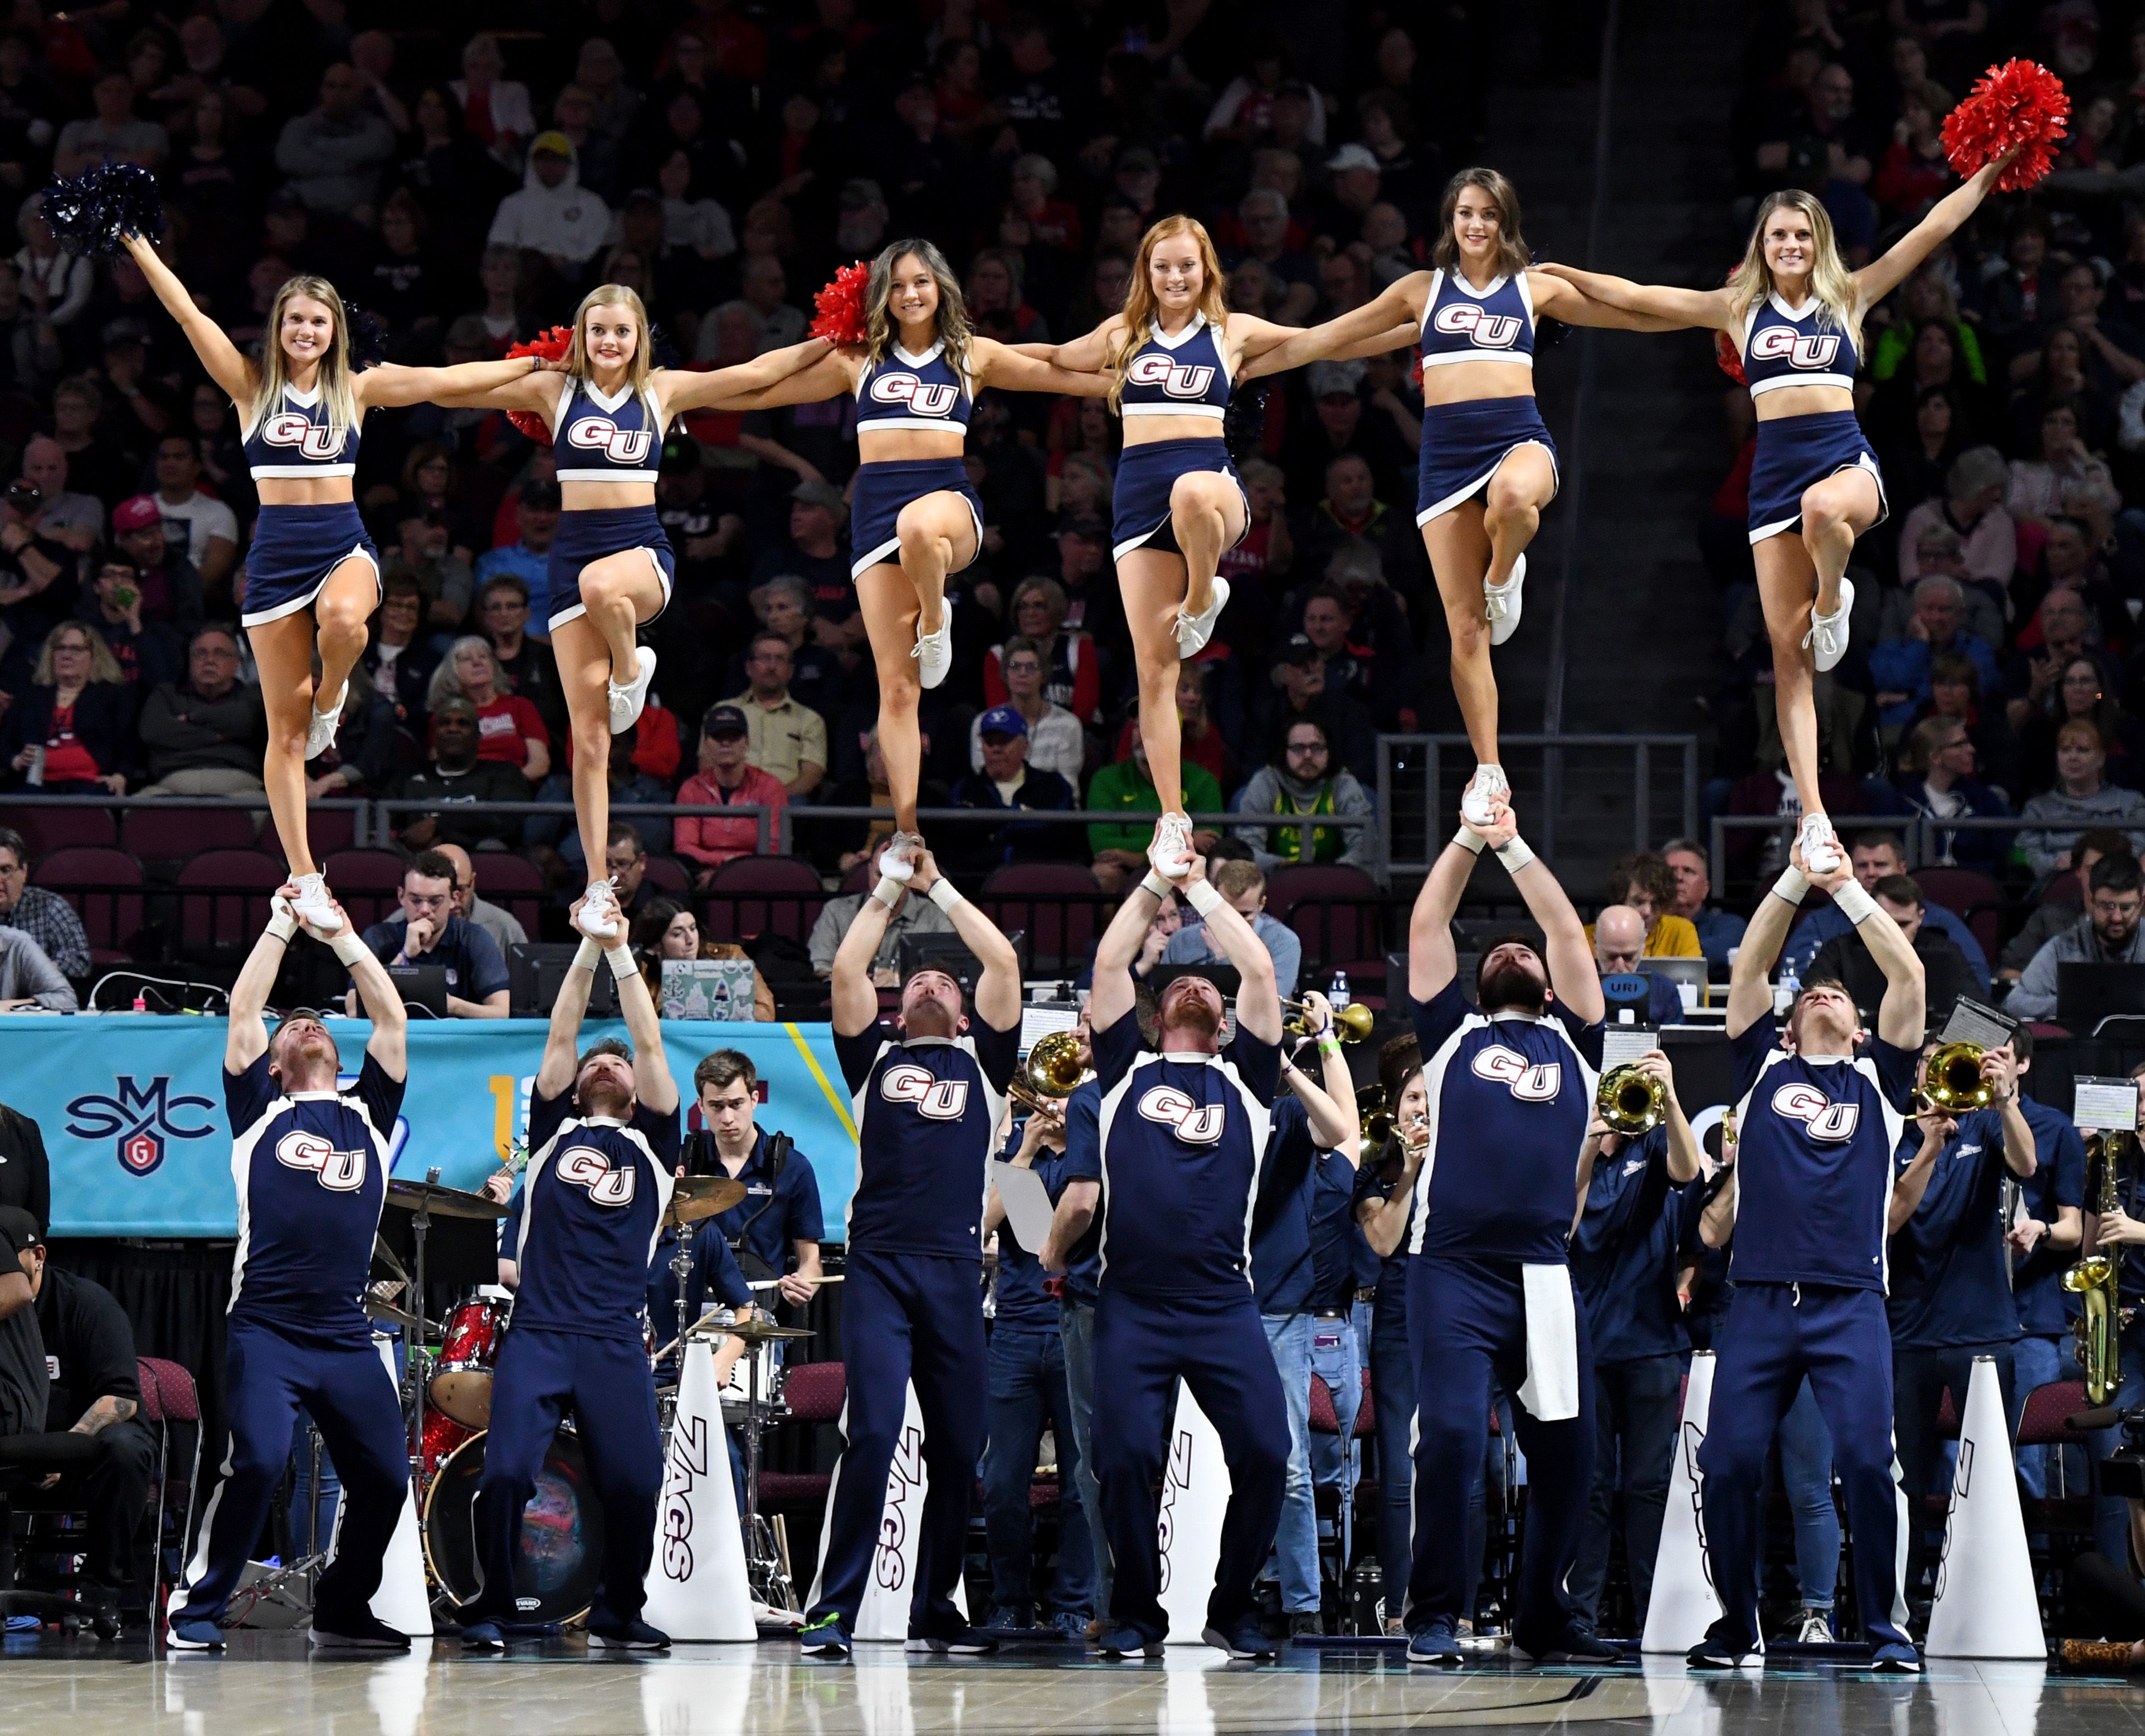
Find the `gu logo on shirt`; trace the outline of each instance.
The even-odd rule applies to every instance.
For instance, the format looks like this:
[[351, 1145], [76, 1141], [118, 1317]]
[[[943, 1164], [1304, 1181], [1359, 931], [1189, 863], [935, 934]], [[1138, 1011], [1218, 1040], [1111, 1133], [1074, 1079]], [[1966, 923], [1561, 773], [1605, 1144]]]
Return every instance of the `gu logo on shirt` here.
[[329, 425], [312, 423], [304, 414], [286, 411], [267, 417], [261, 425], [261, 436], [266, 444], [276, 446], [296, 448], [306, 460], [327, 460], [341, 455], [343, 438]]
[[1129, 385], [1160, 386], [1167, 396], [1192, 400], [1204, 396], [1214, 376], [1215, 370], [1212, 366], [1182, 366], [1164, 355], [1151, 353], [1136, 357], [1127, 368], [1126, 382]]
[[924, 1067], [911, 1063], [898, 1063], [887, 1068], [881, 1077], [881, 1095], [887, 1102], [912, 1104], [925, 1118], [950, 1122], [959, 1121], [964, 1113], [969, 1084], [965, 1081], [942, 1080]]
[[1842, 341], [1837, 334], [1802, 334], [1786, 326], [1769, 326], [1758, 331], [1749, 341], [1748, 356], [1753, 361], [1787, 361], [1792, 367], [1821, 371], [1832, 366]]
[[623, 430], [606, 419], [588, 418], [575, 422], [568, 430], [568, 443], [574, 447], [603, 451], [612, 462], [625, 465], [637, 464], [645, 459], [655, 438], [651, 429]]
[[1497, 1045], [1477, 1052], [1471, 1064], [1472, 1072], [1481, 1077], [1505, 1083], [1514, 1097], [1524, 1102], [1554, 1101], [1560, 1091], [1561, 1062], [1535, 1063], [1517, 1052]]
[[1144, 1119], [1172, 1127], [1178, 1139], [1189, 1144], [1208, 1145], [1218, 1142], [1226, 1127], [1226, 1107], [1221, 1104], [1201, 1105], [1174, 1086], [1157, 1085], [1143, 1092], [1137, 1105], [1137, 1112]]
[[1782, 1085], [1773, 1095], [1770, 1106], [1778, 1115], [1808, 1124], [1811, 1137], [1826, 1142], [1842, 1142], [1851, 1137], [1859, 1120], [1859, 1106], [1854, 1103], [1834, 1104], [1815, 1087], [1802, 1082], [1792, 1082]]
[[588, 1189], [592, 1201], [603, 1206], [630, 1205], [635, 1191], [635, 1166], [613, 1170], [603, 1154], [591, 1147], [573, 1147], [565, 1151], [553, 1165], [553, 1173], [567, 1183]]
[[945, 384], [927, 384], [911, 375], [895, 373], [878, 376], [872, 382], [869, 394], [875, 401], [888, 404], [906, 404], [917, 416], [935, 419], [944, 417], [953, 407], [959, 395], [957, 387]]
[[1479, 306], [1461, 301], [1438, 309], [1431, 322], [1434, 330], [1449, 335], [1466, 335], [1472, 344], [1482, 347], [1506, 348], [1513, 346], [1520, 333], [1521, 321], [1515, 316], [1488, 315]]
[[336, 1151], [330, 1142], [316, 1134], [296, 1129], [282, 1137], [275, 1147], [278, 1162], [293, 1169], [314, 1171], [322, 1187], [336, 1191], [356, 1191], [364, 1185], [366, 1154], [362, 1151]]

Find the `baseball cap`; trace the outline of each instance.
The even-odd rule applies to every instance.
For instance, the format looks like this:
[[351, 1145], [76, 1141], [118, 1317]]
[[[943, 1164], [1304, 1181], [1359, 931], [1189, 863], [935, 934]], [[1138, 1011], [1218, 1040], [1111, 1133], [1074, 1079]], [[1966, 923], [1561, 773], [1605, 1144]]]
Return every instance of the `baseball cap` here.
[[532, 509], [557, 510], [561, 510], [562, 494], [560, 485], [555, 480], [533, 479], [524, 483], [519, 492], [518, 499], [520, 505]]
[[1305, 634], [1299, 633], [1291, 635], [1286, 644], [1280, 662], [1287, 664], [1302, 666], [1321, 660], [1321, 654], [1314, 642]]
[[153, 497], [143, 493], [122, 500], [112, 511], [112, 522], [115, 530], [122, 533], [141, 530], [161, 522], [161, 512]]
[[44, 1246], [44, 1238], [32, 1215], [20, 1207], [0, 1207], [0, 1244], [12, 1244], [17, 1251]]
[[839, 512], [844, 505], [841, 490], [823, 479], [808, 478], [797, 485], [791, 493], [791, 499], [795, 501]]
[[716, 739], [737, 739], [749, 734], [749, 720], [741, 708], [730, 704], [718, 704], [710, 708], [704, 715], [702, 730], [704, 734]]
[[1008, 704], [987, 709], [978, 720], [978, 734], [986, 738], [994, 734], [1026, 738], [1029, 733], [1027, 720], [1017, 709]]
[[537, 135], [532, 142], [531, 154], [549, 154], [570, 160], [575, 155], [572, 142], [565, 132], [549, 130]]
[[1309, 390], [1313, 399], [1333, 396], [1355, 396], [1366, 373], [1366, 365], [1359, 360], [1321, 361], [1311, 365], [1307, 370]]
[[1343, 147], [1326, 161], [1325, 167], [1330, 172], [1342, 172], [1352, 170], [1366, 170], [1381, 173], [1383, 167], [1376, 157], [1368, 147], [1358, 143], [1350, 143]]

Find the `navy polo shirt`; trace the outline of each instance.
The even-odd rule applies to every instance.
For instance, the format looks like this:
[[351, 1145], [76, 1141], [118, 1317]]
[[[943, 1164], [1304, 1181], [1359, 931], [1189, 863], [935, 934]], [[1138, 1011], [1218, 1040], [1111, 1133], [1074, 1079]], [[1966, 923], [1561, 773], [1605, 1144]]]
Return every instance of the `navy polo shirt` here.
[[[2019, 1183], [2025, 1214], [2053, 1226], [2062, 1207], [2083, 1207], [2085, 1185], [2086, 1153], [2083, 1138], [2073, 1122], [2050, 1106], [2024, 1097], [2020, 1105], [2036, 1141], [2036, 1174]], [[2068, 1330], [2061, 1274], [2077, 1258], [2077, 1250], [2053, 1250], [2043, 1236], [2029, 1256], [2017, 1263], [2013, 1271], [2013, 1296], [2022, 1330], [2028, 1336], [2059, 1336]]]
[[[434, 948], [415, 962], [421, 964], [436, 963], [445, 967], [447, 992], [456, 998], [479, 1002], [510, 987], [509, 972], [498, 945], [488, 933], [460, 917], [452, 916]], [[375, 924], [364, 931], [363, 943], [383, 964], [393, 960], [402, 948], [407, 920], [399, 918]], [[354, 978], [346, 986], [355, 988]]]
[[[1099, 1081], [1091, 1079], [1077, 1088], [1067, 1100], [1066, 1149], [1045, 1175], [1046, 1186], [1054, 1206], [1071, 1182], [1080, 1180], [1102, 1183], [1099, 1120], [1102, 1094]], [[1069, 1249], [1063, 1292], [1066, 1300], [1092, 1309], [1099, 1301], [1100, 1246], [1103, 1214], [1100, 1200], [1087, 1233]]]
[[[1411, 1190], [1409, 1205], [1410, 1216], [1393, 1253], [1381, 1259], [1370, 1247], [1358, 1224], [1357, 1236], [1373, 1268], [1373, 1279], [1381, 1293], [1396, 1304], [1404, 1303], [1408, 1276], [1409, 1252], [1416, 1203]], [[1398, 1183], [1388, 1184], [1380, 1177], [1378, 1162], [1366, 1162], [1356, 1169], [1351, 1216], [1359, 1214], [1366, 1202], [1386, 1202]]]
[[1675, 1287], [1680, 1249], [1695, 1236], [1705, 1190], [1697, 1182], [1679, 1186], [1669, 1178], [1667, 1130], [1659, 1127], [1595, 1160], [1584, 1210], [1571, 1244], [1571, 1271], [1585, 1310], [1597, 1366], [1689, 1351], [1690, 1346]]
[[[1058, 1321], [1058, 1301], [1044, 1288], [1048, 1276], [1036, 1253], [1022, 1245], [1009, 1217], [1002, 1220], [998, 1227], [998, 1277], [995, 1292], [995, 1321], [999, 1329], [1055, 1330]], [[1054, 1199], [1063, 1185], [1053, 1189], [1051, 1178], [1060, 1161], [1046, 1150], [1038, 1152], [1031, 1166]], [[1016, 1124], [1004, 1147], [997, 1156], [1008, 1163], [1019, 1147], [1026, 1117]]]
[[[720, 1226], [720, 1235], [759, 1257], [778, 1275], [793, 1269], [791, 1244], [800, 1240], [819, 1243], [824, 1237], [821, 1199], [814, 1167], [803, 1152], [792, 1147], [778, 1176], [770, 1176], [768, 1159], [769, 1133], [761, 1128], [744, 1163], [733, 1178], [746, 1185], [747, 1199], [706, 1221]], [[694, 1155], [709, 1175], [732, 1174], [716, 1152], [711, 1134]]]
[[1313, 1278], [1310, 1307], [1349, 1309], [1358, 1284], [1356, 1265], [1357, 1248], [1369, 1254], [1353, 1216], [1356, 1167], [1344, 1153], [1336, 1151], [1318, 1154], [1310, 1182], [1310, 1224]]
[[1313, 1306], [1314, 1271], [1311, 1230], [1311, 1199], [1317, 1157], [1302, 1102], [1291, 1094], [1276, 1102], [1252, 1225], [1251, 1277], [1261, 1313], [1282, 1315], [1305, 1311]]
[[[2007, 1175], [2000, 1114], [1983, 1109], [1960, 1117], [1954, 1135], [1935, 1160], [1927, 1190], [1915, 1213], [1891, 1240], [1889, 1315], [1894, 1348], [1920, 1349], [2014, 1340], [2020, 1336], [2018, 1312], [2006, 1277], [2001, 1184]], [[1903, 1171], [1919, 1148], [1919, 1135], [1900, 1142], [1895, 1168]]]

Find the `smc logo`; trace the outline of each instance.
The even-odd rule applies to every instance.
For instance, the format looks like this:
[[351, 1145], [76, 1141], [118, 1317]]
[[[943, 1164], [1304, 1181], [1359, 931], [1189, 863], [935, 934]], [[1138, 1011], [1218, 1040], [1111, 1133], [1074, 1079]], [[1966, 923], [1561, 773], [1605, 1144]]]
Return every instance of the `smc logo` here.
[[924, 1067], [911, 1063], [898, 1063], [886, 1069], [881, 1078], [881, 1095], [888, 1102], [911, 1104], [927, 1119], [952, 1122], [963, 1118], [969, 1087], [966, 1081], [940, 1079]]
[[1172, 1128], [1178, 1140], [1199, 1146], [1217, 1143], [1226, 1127], [1226, 1107], [1221, 1104], [1201, 1105], [1176, 1087], [1159, 1085], [1145, 1091], [1137, 1104], [1137, 1112], [1143, 1118]]
[[321, 1186], [333, 1191], [356, 1191], [363, 1186], [366, 1171], [366, 1153], [362, 1151], [337, 1151], [328, 1139], [299, 1129], [286, 1134], [276, 1144], [276, 1155], [278, 1162], [290, 1168], [315, 1171]]
[[951, 385], [925, 383], [913, 375], [895, 373], [879, 376], [871, 383], [870, 395], [874, 401], [888, 404], [904, 404], [918, 416], [936, 419], [944, 418], [953, 407], [959, 395], [958, 388]]
[[261, 426], [261, 439], [271, 446], [297, 448], [304, 459], [326, 461], [341, 455], [343, 440], [331, 426], [314, 424], [305, 415], [286, 411], [268, 417]]
[[1829, 368], [1834, 362], [1841, 344], [1838, 335], [1804, 335], [1784, 325], [1766, 327], [1752, 336], [1749, 347], [1749, 361], [1776, 361], [1785, 359], [1794, 368], [1815, 371]]
[[1535, 1063], [1520, 1053], [1498, 1045], [1478, 1051], [1471, 1062], [1471, 1071], [1480, 1077], [1506, 1084], [1515, 1099], [1530, 1102], [1551, 1101], [1560, 1094], [1561, 1078], [1560, 1062]]
[[567, 1183], [586, 1189], [594, 1203], [609, 1206], [630, 1205], [635, 1197], [636, 1166], [613, 1170], [603, 1152], [589, 1147], [574, 1147], [565, 1151], [553, 1165], [554, 1173]]
[[648, 456], [654, 437], [650, 430], [623, 430], [605, 419], [585, 418], [573, 424], [568, 432], [568, 444], [580, 449], [603, 451], [613, 462], [627, 465], [638, 464]]
[[1509, 348], [1514, 346], [1521, 329], [1521, 321], [1515, 316], [1487, 315], [1480, 306], [1462, 301], [1438, 309], [1431, 321], [1434, 330], [1449, 335], [1466, 335], [1473, 345], [1481, 347]]
[[1126, 371], [1126, 384], [1132, 386], [1159, 386], [1167, 396], [1188, 400], [1203, 397], [1215, 376], [1216, 369], [1210, 366], [1185, 366], [1177, 364], [1167, 356], [1150, 353], [1135, 358]]
[[1774, 1094], [1770, 1104], [1775, 1112], [1786, 1118], [1807, 1123], [1812, 1138], [1826, 1142], [1841, 1142], [1851, 1137], [1859, 1120], [1859, 1106], [1854, 1103], [1833, 1104], [1820, 1090], [1807, 1083], [1796, 1082], [1782, 1085]]

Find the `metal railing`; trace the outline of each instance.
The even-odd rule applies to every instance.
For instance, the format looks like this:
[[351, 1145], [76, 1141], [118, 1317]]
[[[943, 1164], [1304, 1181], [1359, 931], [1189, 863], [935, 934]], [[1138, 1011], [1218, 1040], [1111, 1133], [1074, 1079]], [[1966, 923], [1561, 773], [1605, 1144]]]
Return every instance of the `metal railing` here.
[[[1922, 814], [1895, 815], [1834, 815], [1835, 831], [1849, 847], [1858, 833], [1886, 832], [1896, 833], [1904, 843], [1907, 869], [1953, 866], [1998, 878], [2005, 863], [1981, 863], [1956, 861], [1957, 851], [1940, 848], [1940, 842], [1948, 834], [1993, 834], [2013, 838], [2028, 833], [2087, 831], [2092, 828], [2053, 828], [2018, 816], [1980, 816], [1946, 818]], [[1709, 823], [1710, 870], [1715, 888], [1726, 888], [1734, 882], [1738, 866], [1729, 860], [1729, 833], [1771, 833], [1781, 841], [1783, 857], [1799, 826], [1799, 820], [1769, 815], [1715, 815]]]
[[[576, 811], [572, 802], [492, 802], [450, 803], [420, 798], [381, 798], [371, 803], [380, 818], [380, 843], [391, 844], [396, 833], [392, 821], [399, 814], [460, 818], [470, 816], [544, 817], [564, 819], [570, 831]], [[751, 818], [755, 823], [754, 854], [789, 853], [779, 843], [772, 852], [769, 844], [780, 838], [775, 824], [779, 811], [764, 804], [739, 803], [728, 805], [668, 803], [613, 803], [610, 810], [613, 818], [654, 817], [719, 821]]]
[[[271, 814], [266, 796], [84, 796], [42, 793], [31, 788], [0, 793], [0, 814], [13, 809], [79, 811], [93, 808], [122, 813], [137, 809], [163, 813], [204, 810], [244, 812], [255, 817], [256, 826], [266, 833]], [[353, 847], [363, 847], [370, 842], [367, 833], [368, 813], [378, 804], [361, 798], [346, 798], [308, 801], [308, 811], [314, 813], [350, 813], [353, 817]]]

